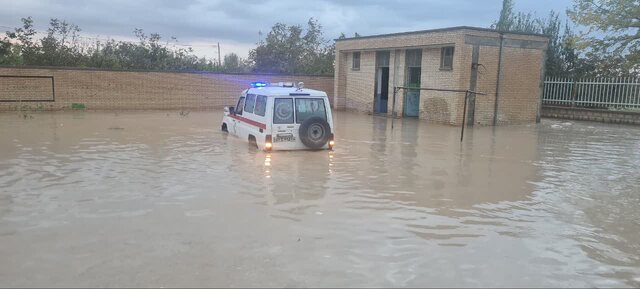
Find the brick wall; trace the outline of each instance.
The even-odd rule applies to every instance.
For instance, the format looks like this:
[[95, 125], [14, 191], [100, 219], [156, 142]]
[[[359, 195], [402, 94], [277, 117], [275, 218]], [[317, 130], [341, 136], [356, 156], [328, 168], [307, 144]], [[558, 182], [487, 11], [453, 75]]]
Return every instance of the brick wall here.
[[348, 64], [348, 54], [336, 52], [334, 83], [338, 84], [334, 86], [334, 98], [333, 107], [340, 110], [346, 108], [346, 86], [347, 75], [346, 71], [349, 69]]
[[[541, 68], [543, 61], [543, 51], [539, 50], [504, 47], [503, 51], [502, 68], [502, 77], [500, 85], [500, 94], [498, 106], [498, 123], [530, 123], [535, 121], [537, 113], [540, 94]], [[482, 96], [476, 96], [476, 102], [475, 123], [483, 125], [492, 124], [494, 112], [499, 47], [480, 46], [479, 64], [483, 65], [479, 68], [477, 90], [488, 95]]]
[[[277, 82], [282, 81], [305, 82], [305, 87], [325, 91], [332, 99], [334, 88], [334, 76], [301, 76], [279, 75], [234, 74], [194, 73], [113, 71], [73, 69], [39, 68], [14, 68], [0, 67], [0, 111], [15, 110], [20, 106], [28, 105], [33, 108], [41, 108], [49, 110], [68, 109], [72, 103], [82, 103], [89, 109], [201, 109], [216, 108], [228, 105], [235, 105], [238, 95], [254, 81], [262, 81]], [[1, 77], [2, 76], [52, 76], [54, 80], [55, 101], [37, 101], [37, 100], [53, 100], [53, 92], [50, 78], [29, 78]]]
[[6, 101], [6, 102], [18, 99], [24, 101], [54, 101], [54, 79], [51, 77], [31, 77], [27, 78], [23, 77], [0, 77], [0, 101]]
[[[420, 112], [420, 118], [439, 123], [455, 124], [462, 121], [462, 119], [458, 120], [459, 111], [461, 111], [464, 99], [464, 93], [458, 93], [434, 91], [426, 91], [421, 91], [420, 98], [421, 103]], [[429, 48], [423, 50], [422, 63], [421, 86], [429, 88], [454, 89], [459, 89], [460, 85], [459, 81], [461, 77], [463, 57], [454, 57], [453, 70], [440, 70], [441, 48]], [[457, 46], [453, 50], [460, 50], [461, 47]], [[464, 55], [464, 53], [459, 54]]]
[[553, 118], [577, 120], [582, 120], [602, 122], [607, 123], [630, 124], [640, 125], [640, 113], [636, 112], [613, 111], [578, 108], [547, 106], [542, 106], [542, 117]]
[[374, 108], [374, 101], [375, 67], [375, 59], [376, 55], [375, 51], [364, 51], [361, 53], [360, 66], [360, 70], [352, 70], [352, 60], [353, 54], [349, 53], [347, 56], [346, 67], [346, 82], [345, 109], [362, 112], [372, 112]]

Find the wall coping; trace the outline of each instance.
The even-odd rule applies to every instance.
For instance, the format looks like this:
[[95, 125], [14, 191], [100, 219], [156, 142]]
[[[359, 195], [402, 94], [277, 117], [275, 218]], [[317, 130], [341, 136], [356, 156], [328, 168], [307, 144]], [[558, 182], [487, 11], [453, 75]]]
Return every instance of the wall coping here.
[[577, 111], [590, 112], [604, 113], [625, 114], [636, 115], [640, 116], [640, 112], [632, 111], [623, 111], [609, 110], [599, 109], [581, 108], [573, 107], [559, 106], [545, 105], [541, 108], [546, 109], [544, 108], [555, 109], [560, 109]]
[[440, 28], [423, 30], [403, 32], [390, 33], [384, 34], [370, 35], [354, 37], [342, 38], [334, 39], [335, 42], [375, 38], [379, 38], [419, 34], [425, 34], [441, 32], [446, 32], [464, 30], [468, 30], [484, 32], [489, 32], [501, 34], [523, 35], [528, 36], [534, 36], [541, 37], [549, 39], [551, 37], [549, 35], [534, 33], [512, 31], [498, 30], [489, 28], [485, 28], [469, 26], [455, 26], [453, 27]]
[[197, 74], [233, 75], [242, 75], [255, 76], [259, 75], [270, 76], [295, 76], [318, 77], [329, 77], [334, 78], [334, 74], [290, 74], [268, 73], [238, 73], [216, 72], [193, 70], [151, 70], [129, 69], [111, 69], [87, 67], [71, 67], [49, 66], [20, 66], [0, 65], [0, 69], [15, 69], [34, 70], [38, 69], [45, 70], [56, 70], [79, 71], [96, 71], [113, 72], [156, 73], [174, 73]]

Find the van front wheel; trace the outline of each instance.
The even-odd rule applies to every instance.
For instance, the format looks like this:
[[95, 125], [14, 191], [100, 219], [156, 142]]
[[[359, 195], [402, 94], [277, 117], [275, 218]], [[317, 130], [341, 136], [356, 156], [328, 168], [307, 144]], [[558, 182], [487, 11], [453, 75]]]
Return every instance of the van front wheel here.
[[329, 140], [331, 134], [331, 130], [328, 122], [320, 117], [313, 117], [306, 120], [300, 125], [299, 132], [299, 136], [302, 143], [309, 148], [314, 149], [319, 149], [326, 145]]

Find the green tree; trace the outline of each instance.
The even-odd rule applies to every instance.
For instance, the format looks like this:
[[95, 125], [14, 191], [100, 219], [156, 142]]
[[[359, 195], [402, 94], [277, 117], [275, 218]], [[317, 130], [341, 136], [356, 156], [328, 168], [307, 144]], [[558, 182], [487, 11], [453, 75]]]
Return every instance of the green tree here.
[[77, 25], [58, 20], [54, 18], [50, 20], [50, 25], [47, 31], [47, 36], [40, 40], [40, 52], [35, 60], [39, 65], [48, 66], [80, 66], [84, 61], [84, 56], [78, 43], [80, 29]]
[[540, 18], [530, 13], [514, 12], [513, 8], [514, 4], [513, 0], [503, 0], [502, 8], [498, 20], [491, 25], [491, 28], [501, 31], [507, 31], [543, 34], [549, 37], [549, 42], [547, 50], [546, 73], [547, 76], [568, 76], [568, 74], [583, 72], [577, 66], [583, 63], [576, 59], [579, 53], [575, 44], [576, 38], [572, 31], [571, 27], [567, 21], [563, 30], [558, 12], [550, 11], [548, 18]]
[[0, 64], [8, 64], [10, 56], [12, 52], [12, 46], [9, 40], [5, 38], [1, 39], [0, 40]]
[[515, 13], [513, 9], [514, 5], [513, 0], [503, 0], [502, 8], [500, 12], [499, 19], [491, 25], [491, 28], [501, 31], [513, 31], [529, 33], [540, 33], [541, 27], [540, 19], [535, 18], [533, 14], [529, 13], [523, 13], [521, 12]]
[[34, 38], [36, 32], [33, 26], [33, 21], [31, 17], [21, 18], [22, 27], [15, 28], [14, 31], [8, 32], [6, 33], [8, 41], [15, 42], [14, 46], [15, 46], [18, 57], [13, 57], [19, 59], [16, 64], [37, 65], [39, 53], [39, 49]]
[[254, 71], [258, 72], [275, 73], [286, 73], [325, 74], [333, 73], [333, 51], [332, 46], [328, 41], [323, 38], [322, 28], [318, 21], [312, 18], [307, 23], [306, 30], [299, 25], [287, 25], [282, 23], [278, 23], [274, 25], [264, 41], [259, 42], [257, 47], [250, 51], [249, 58], [254, 65]]
[[619, 72], [636, 74], [640, 73], [640, 2], [636, 0], [575, 0], [572, 9], [568, 10], [569, 17], [578, 24], [586, 26], [588, 30], [584, 33], [580, 45], [589, 50], [590, 56], [595, 60], [600, 59], [609, 63], [602, 63], [600, 67], [606, 67], [613, 63], [621, 65], [620, 69], [615, 69], [611, 72], [615, 75]]
[[514, 4], [512, 0], [503, 0], [502, 7], [499, 17], [498, 21], [493, 24], [491, 28], [502, 31], [506, 31], [510, 30], [512, 26], [513, 10]]
[[[219, 71], [223, 70], [209, 59], [196, 57], [191, 48], [178, 48], [169, 46], [169, 42], [163, 43], [160, 35], [156, 33], [147, 35], [142, 29], [135, 29], [134, 33], [138, 42], [118, 41], [111, 39], [104, 41], [97, 40], [91, 43], [81, 41], [79, 34], [81, 30], [77, 25], [56, 19], [51, 19], [45, 37], [38, 38], [31, 17], [22, 18], [22, 26], [6, 33], [5, 37], [0, 40], [0, 64], [9, 65], [67, 66], [78, 67], [88, 67], [112, 69], [163, 70], [186, 70]], [[176, 38], [171, 38], [171, 41], [177, 42]]]
[[224, 56], [223, 65], [222, 69], [226, 72], [237, 73], [245, 73], [250, 71], [250, 66], [249, 68], [245, 60], [241, 58], [236, 54], [234, 53], [229, 53]]

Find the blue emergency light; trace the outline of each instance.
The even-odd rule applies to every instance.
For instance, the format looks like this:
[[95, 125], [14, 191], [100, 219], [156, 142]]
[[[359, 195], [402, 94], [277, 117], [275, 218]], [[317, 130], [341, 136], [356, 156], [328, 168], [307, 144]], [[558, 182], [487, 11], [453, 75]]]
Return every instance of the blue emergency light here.
[[270, 84], [266, 82], [252, 82], [251, 85], [251, 87], [255, 88], [264, 87], [268, 86]]

